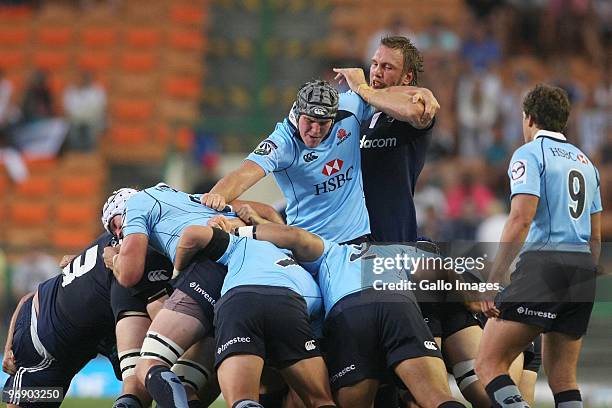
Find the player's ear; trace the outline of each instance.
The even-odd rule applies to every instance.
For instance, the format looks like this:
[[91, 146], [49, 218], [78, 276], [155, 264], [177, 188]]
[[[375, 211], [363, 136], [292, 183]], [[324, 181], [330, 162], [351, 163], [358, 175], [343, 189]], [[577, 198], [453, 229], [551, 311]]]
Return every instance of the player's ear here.
[[403, 77], [401, 83], [402, 86], [406, 86], [410, 85], [413, 79], [414, 75], [412, 72], [407, 72], [403, 74]]

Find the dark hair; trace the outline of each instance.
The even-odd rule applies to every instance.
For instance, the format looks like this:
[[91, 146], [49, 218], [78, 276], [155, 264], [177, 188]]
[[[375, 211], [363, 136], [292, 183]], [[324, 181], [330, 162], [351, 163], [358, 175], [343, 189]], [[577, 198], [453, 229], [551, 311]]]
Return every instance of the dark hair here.
[[409, 72], [413, 74], [412, 79], [409, 85], [415, 86], [418, 82], [418, 74], [423, 72], [423, 58], [421, 54], [414, 44], [407, 38], [403, 36], [388, 36], [383, 38], [382, 37], [380, 44], [391, 49], [400, 49], [403, 55], [403, 64], [402, 75]]
[[565, 130], [570, 111], [570, 104], [567, 92], [564, 89], [544, 84], [537, 84], [525, 97], [523, 103], [523, 109], [524, 113], [533, 119], [539, 129], [557, 132], [562, 132]]

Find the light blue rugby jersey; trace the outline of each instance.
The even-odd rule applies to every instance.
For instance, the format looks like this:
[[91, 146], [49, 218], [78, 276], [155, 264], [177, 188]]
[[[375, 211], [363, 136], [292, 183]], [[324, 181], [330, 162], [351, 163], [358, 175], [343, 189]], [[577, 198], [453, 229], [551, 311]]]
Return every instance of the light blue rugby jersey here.
[[303, 297], [307, 305], [309, 316], [315, 318], [319, 317], [322, 306], [321, 292], [312, 275], [301, 266], [292, 258], [268, 241], [260, 241], [244, 237], [236, 237], [230, 234], [230, 242], [226, 251], [217, 262], [228, 267], [228, 272], [221, 290], [222, 296], [231, 289], [239, 286], [252, 285], [262, 285], [276, 287], [285, 287], [295, 292]]
[[365, 202], [361, 172], [361, 159], [359, 145], [360, 123], [373, 115], [374, 109], [357, 94], [351, 91], [340, 94], [338, 115], [328, 137], [316, 148], [309, 148], [302, 142], [297, 129], [297, 119], [291, 112], [287, 119], [277, 125], [275, 131], [254, 150], [247, 158], [262, 167], [267, 174], [272, 172], [287, 202], [287, 224], [303, 228], [324, 238], [337, 242], [344, 242], [357, 238], [370, 232], [369, 220]]
[[590, 215], [602, 211], [598, 171], [582, 151], [568, 142], [561, 133], [540, 130], [533, 141], [527, 143], [516, 150], [511, 160], [508, 171], [511, 187], [511, 196], [518, 194], [531, 194], [539, 197], [538, 207], [522, 250], [554, 250], [584, 252], [590, 252], [589, 243], [591, 232]]
[[[373, 245], [366, 243], [358, 245], [338, 244], [324, 239], [324, 251], [321, 257], [315, 261], [301, 263], [304, 268], [316, 276], [323, 298], [326, 317], [337, 302], [350, 294], [373, 288], [375, 281], [379, 281], [387, 283], [398, 283], [409, 280], [412, 272], [410, 266], [405, 269], [403, 263], [400, 268], [390, 267], [383, 270], [376, 266], [375, 259], [395, 258], [396, 255], [412, 257], [436, 256], [411, 246], [401, 245]], [[398, 291], [392, 293], [403, 293], [409, 296], [408, 292]]]
[[231, 218], [236, 218], [236, 214], [230, 211], [220, 212], [200, 204], [200, 194], [189, 194], [174, 189], [162, 183], [155, 186], [140, 191], [128, 199], [124, 216], [123, 231], [124, 236], [136, 233], [142, 233], [147, 235], [149, 239], [149, 245], [165, 255], [174, 262], [176, 253], [176, 247], [181, 234], [186, 227], [193, 225], [206, 225], [211, 218], [217, 215], [221, 215]]

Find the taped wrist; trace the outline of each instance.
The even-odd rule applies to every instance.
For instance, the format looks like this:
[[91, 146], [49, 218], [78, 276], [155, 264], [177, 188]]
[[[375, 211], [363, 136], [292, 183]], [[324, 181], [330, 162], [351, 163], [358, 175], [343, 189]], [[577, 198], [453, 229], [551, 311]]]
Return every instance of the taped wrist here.
[[239, 237], [245, 237], [249, 238], [256, 239], [256, 226], [242, 226], [244, 227], [239, 227], [235, 229], [234, 234]]

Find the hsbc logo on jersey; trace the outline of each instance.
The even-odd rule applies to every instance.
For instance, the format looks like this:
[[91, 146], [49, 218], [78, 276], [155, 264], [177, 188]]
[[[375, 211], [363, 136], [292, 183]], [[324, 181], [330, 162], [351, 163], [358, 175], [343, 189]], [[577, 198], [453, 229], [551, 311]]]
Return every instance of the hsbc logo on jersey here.
[[577, 156], [577, 160], [581, 163], [583, 164], [587, 164], [589, 163], [587, 158], [584, 155], [580, 154]]
[[325, 164], [321, 173], [327, 176], [330, 176], [340, 171], [342, 168], [344, 162], [340, 159], [335, 159]]
[[340, 159], [335, 159], [328, 162], [323, 166], [322, 174], [331, 178], [323, 182], [314, 185], [315, 189], [315, 195], [317, 195], [334, 191], [344, 186], [346, 182], [352, 180], [352, 174], [353, 166], [351, 166], [344, 172], [342, 172], [344, 162]]

